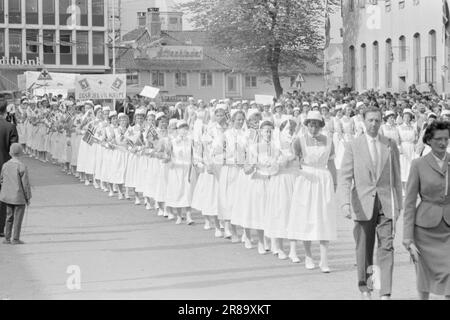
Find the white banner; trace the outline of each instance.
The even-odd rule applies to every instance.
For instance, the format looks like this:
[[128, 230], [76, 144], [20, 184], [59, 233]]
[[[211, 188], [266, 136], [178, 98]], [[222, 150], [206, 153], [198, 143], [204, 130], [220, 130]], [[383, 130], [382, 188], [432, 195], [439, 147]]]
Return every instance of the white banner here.
[[161, 89], [149, 86], [145, 86], [140, 95], [146, 97], [153, 99], [159, 94], [160, 90]]
[[119, 74], [115, 75], [109, 74], [104, 74], [102, 75], [83, 75], [77, 76], [75, 83], [75, 91], [76, 99], [83, 100], [112, 99], [126, 99], [126, 74]]
[[257, 104], [264, 105], [273, 105], [274, 96], [268, 95], [255, 95], [255, 101]]

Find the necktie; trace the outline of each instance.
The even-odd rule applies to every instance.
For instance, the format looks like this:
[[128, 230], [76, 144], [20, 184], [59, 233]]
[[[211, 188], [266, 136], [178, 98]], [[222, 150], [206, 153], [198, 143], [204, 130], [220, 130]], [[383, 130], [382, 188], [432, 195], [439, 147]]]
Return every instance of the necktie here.
[[379, 155], [378, 153], [376, 139], [371, 139], [372, 143], [373, 151], [373, 158], [374, 156], [373, 162], [375, 170], [376, 176], [377, 177], [378, 177], [378, 173]]

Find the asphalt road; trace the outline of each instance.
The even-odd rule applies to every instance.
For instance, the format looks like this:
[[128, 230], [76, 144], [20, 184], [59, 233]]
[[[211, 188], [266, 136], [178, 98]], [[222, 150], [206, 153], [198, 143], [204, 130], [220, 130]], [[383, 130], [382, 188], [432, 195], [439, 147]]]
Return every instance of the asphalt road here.
[[[295, 264], [288, 260], [280, 261], [270, 254], [263, 256], [259, 255], [256, 249], [248, 250], [240, 244], [233, 244], [226, 239], [214, 239], [214, 231], [203, 231], [203, 219], [198, 215], [194, 216], [195, 226], [176, 225], [129, 201], [120, 201], [92, 188], [80, 184], [78, 180], [64, 174], [55, 166], [25, 159], [30, 171], [33, 195], [32, 204], [24, 220], [22, 238], [27, 243], [22, 246], [0, 245], [0, 299], [155, 299], [159, 300], [212, 299], [236, 300], [247, 299], [257, 300], [264, 299], [360, 299], [357, 286], [352, 222], [339, 217], [339, 240], [330, 246], [330, 266], [334, 272], [325, 275], [318, 270], [306, 270], [303, 263]], [[415, 273], [407, 253], [400, 244], [402, 220], [399, 224], [400, 233], [395, 242], [396, 251], [393, 292], [393, 299], [415, 299]], [[318, 244], [313, 244], [313, 251], [317, 263], [319, 258]], [[299, 245], [298, 250], [303, 262], [303, 247]]]

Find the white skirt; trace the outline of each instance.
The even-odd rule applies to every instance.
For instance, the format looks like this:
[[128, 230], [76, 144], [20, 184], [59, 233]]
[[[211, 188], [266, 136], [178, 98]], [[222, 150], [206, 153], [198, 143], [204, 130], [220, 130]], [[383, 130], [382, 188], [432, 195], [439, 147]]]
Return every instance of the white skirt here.
[[85, 172], [86, 162], [85, 153], [86, 155], [88, 145], [86, 142], [81, 139], [80, 142], [78, 150], [77, 167], [77, 171], [81, 173], [83, 173]]
[[218, 204], [219, 211], [218, 216], [220, 220], [231, 220], [232, 216], [232, 212], [233, 204], [235, 200], [238, 180], [241, 168], [234, 166], [223, 166], [220, 171], [218, 199], [219, 203]]
[[287, 237], [291, 240], [318, 241], [337, 240], [337, 232], [336, 217], [337, 211], [334, 191], [333, 180], [330, 172], [325, 168], [316, 168], [304, 166], [296, 180], [294, 188], [289, 217], [289, 224]]
[[90, 145], [86, 143], [86, 148], [84, 156], [85, 165], [84, 170], [85, 173], [89, 175], [94, 175], [96, 163], [96, 153], [97, 149], [96, 148], [96, 144]]
[[145, 156], [138, 156], [138, 161], [137, 166], [139, 169], [139, 173], [136, 178], [137, 182], [136, 183], [136, 192], [143, 193], [145, 189], [145, 185], [150, 182], [148, 181], [147, 180], [149, 165], [149, 157]]
[[[232, 223], [247, 229], [264, 230], [264, 217], [265, 217], [268, 186], [268, 179], [252, 178], [251, 178], [246, 181], [240, 177], [239, 182], [236, 199], [232, 213]], [[243, 185], [240, 185], [241, 180], [243, 181]], [[238, 219], [234, 218], [238, 216]]]
[[400, 146], [401, 149], [400, 160], [401, 178], [402, 182], [407, 182], [409, 175], [411, 165], [412, 161], [416, 158], [415, 147], [414, 143], [407, 142], [403, 142]]
[[100, 180], [109, 183], [111, 183], [112, 166], [113, 156], [113, 150], [102, 147], [103, 156], [102, 161]]
[[206, 170], [200, 174], [197, 181], [193, 196], [191, 207], [201, 212], [203, 216], [218, 216], [219, 188], [219, 182], [215, 175], [209, 174]]
[[111, 170], [109, 173], [109, 182], [117, 185], [121, 185], [125, 183], [125, 178], [126, 170], [128, 162], [128, 152], [122, 149], [113, 149], [111, 157]]
[[191, 207], [192, 200], [192, 196], [195, 185], [195, 181], [189, 181], [190, 169], [190, 165], [182, 165], [172, 164], [169, 168], [167, 183], [168, 187], [166, 190], [165, 202], [166, 206], [173, 208], [184, 208]]
[[71, 166], [77, 166], [77, 164], [79, 149], [82, 136], [75, 133], [73, 133], [71, 137], [71, 146], [72, 152], [70, 162]]
[[275, 176], [271, 177], [268, 183], [267, 199], [266, 206], [267, 206], [266, 215], [264, 219], [264, 232], [265, 236], [272, 238], [288, 239], [288, 233], [289, 217], [295, 182], [300, 170], [296, 168], [290, 168], [284, 170]]
[[159, 165], [159, 161], [155, 158], [145, 157], [147, 160], [147, 170], [145, 170], [145, 180], [146, 182], [143, 188], [143, 193], [144, 197], [153, 198], [154, 200], [155, 194], [157, 180], [156, 182], [156, 176]]
[[105, 148], [104, 148], [99, 144], [95, 143], [94, 146], [94, 147], [96, 151], [95, 168], [94, 171], [94, 178], [97, 180], [101, 180], [102, 176], [102, 171], [104, 154]]
[[139, 158], [136, 154], [132, 153], [128, 153], [128, 161], [127, 168], [125, 176], [125, 186], [128, 188], [136, 188], [137, 186], [138, 181], [137, 177], [140, 173], [138, 165], [138, 158]]
[[158, 160], [157, 169], [157, 171], [155, 175], [156, 187], [155, 186], [154, 200], [157, 202], [164, 203], [166, 199], [166, 193], [168, 186], [167, 182], [168, 178], [169, 170], [169, 165], [168, 163], [164, 163], [160, 160]]

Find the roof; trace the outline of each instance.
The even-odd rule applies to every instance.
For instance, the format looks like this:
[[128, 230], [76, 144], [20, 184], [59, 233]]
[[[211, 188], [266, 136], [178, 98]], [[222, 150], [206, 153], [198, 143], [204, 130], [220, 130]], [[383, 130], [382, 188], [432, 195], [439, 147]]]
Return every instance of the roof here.
[[[137, 70], [178, 71], [237, 71], [251, 73], [259, 73], [255, 68], [248, 68], [242, 58], [239, 54], [228, 54], [224, 51], [213, 46], [210, 41], [206, 32], [193, 30], [195, 31], [161, 31], [162, 43], [169, 46], [199, 46], [203, 47], [204, 60], [170, 60], [170, 61], [136, 58], [135, 49], [120, 49], [119, 51], [116, 65], [118, 69]], [[281, 67], [280, 73], [296, 73], [301, 72], [305, 74], [322, 74], [323, 70], [313, 62], [305, 60], [302, 67], [288, 69]], [[147, 28], [141, 27], [130, 32], [123, 36], [123, 41], [150, 41], [150, 34]], [[145, 35], [149, 39], [143, 39]]]

